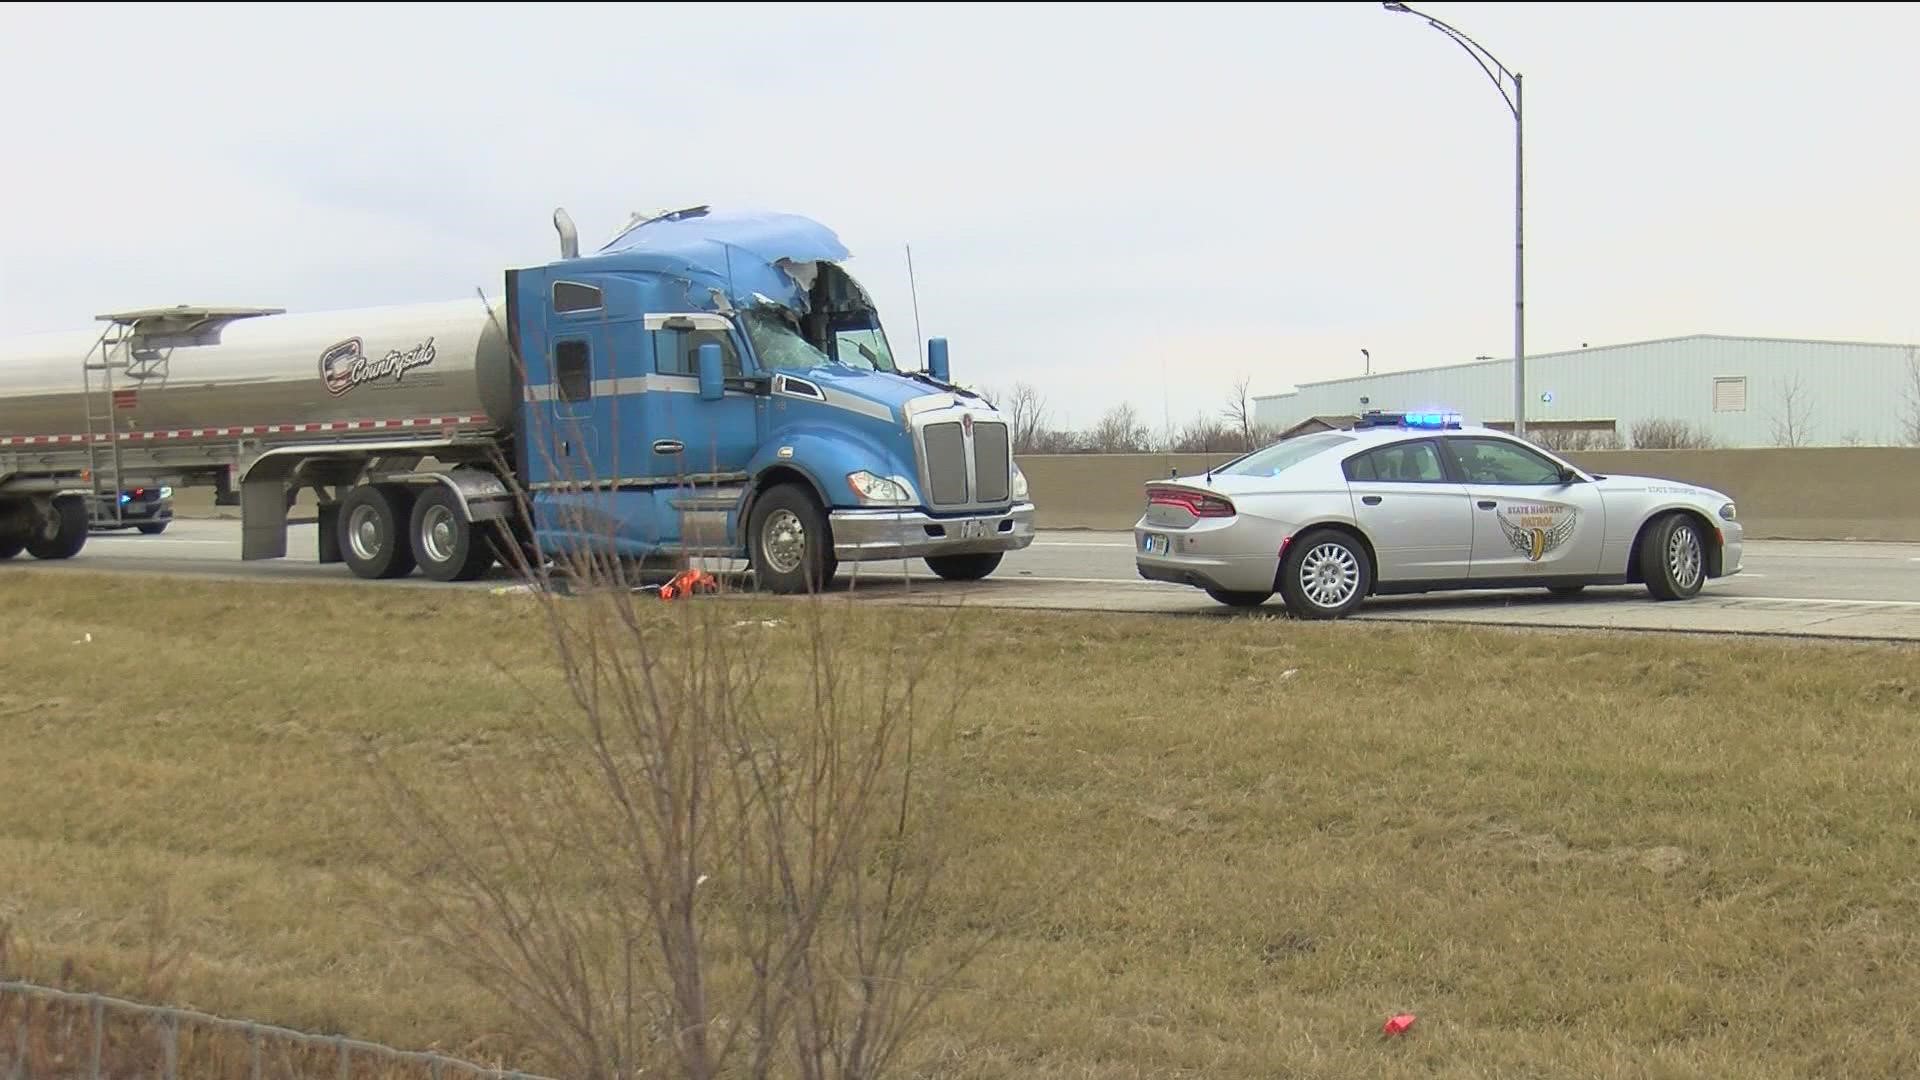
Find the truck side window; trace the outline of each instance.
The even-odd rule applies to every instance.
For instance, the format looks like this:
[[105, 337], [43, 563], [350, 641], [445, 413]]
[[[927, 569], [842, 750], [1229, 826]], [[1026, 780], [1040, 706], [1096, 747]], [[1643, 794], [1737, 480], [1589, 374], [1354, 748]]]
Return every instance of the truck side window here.
[[558, 281], [553, 284], [552, 292], [554, 311], [561, 314], [597, 310], [603, 306], [602, 292], [599, 288], [569, 281]]
[[726, 377], [737, 377], [743, 374], [741, 359], [730, 336], [722, 332], [707, 330], [680, 331], [672, 330], [654, 331], [656, 369], [659, 374], [697, 376], [697, 349], [710, 341], [721, 348], [723, 373]]
[[558, 387], [560, 400], [567, 402], [576, 402], [590, 399], [592, 395], [592, 379], [590, 349], [588, 343], [582, 340], [565, 340], [557, 343], [555, 349], [554, 377]]

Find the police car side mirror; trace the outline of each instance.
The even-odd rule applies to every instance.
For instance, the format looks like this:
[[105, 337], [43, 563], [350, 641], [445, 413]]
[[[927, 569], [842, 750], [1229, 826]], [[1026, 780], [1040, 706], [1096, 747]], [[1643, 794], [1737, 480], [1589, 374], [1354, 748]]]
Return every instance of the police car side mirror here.
[[1559, 479], [1561, 484], [1568, 485], [1580, 482], [1580, 477], [1574, 470], [1565, 466], [1561, 466], [1559, 474]]

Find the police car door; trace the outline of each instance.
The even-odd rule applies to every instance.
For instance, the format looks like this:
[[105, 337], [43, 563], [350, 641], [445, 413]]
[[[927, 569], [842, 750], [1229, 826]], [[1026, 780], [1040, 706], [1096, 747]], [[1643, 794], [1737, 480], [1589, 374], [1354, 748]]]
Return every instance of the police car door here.
[[1598, 572], [1605, 533], [1604, 506], [1597, 486], [1578, 477], [1563, 478], [1560, 464], [1515, 439], [1454, 434], [1443, 439], [1456, 475], [1466, 488], [1473, 507], [1473, 547], [1469, 578], [1476, 581], [1525, 580], [1561, 577], [1585, 577]]

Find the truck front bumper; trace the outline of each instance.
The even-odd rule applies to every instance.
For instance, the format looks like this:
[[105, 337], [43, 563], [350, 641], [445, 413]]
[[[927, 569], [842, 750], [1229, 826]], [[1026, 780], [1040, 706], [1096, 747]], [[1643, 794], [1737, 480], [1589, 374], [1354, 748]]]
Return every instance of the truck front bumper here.
[[852, 562], [1015, 551], [1028, 547], [1034, 538], [1034, 505], [1021, 502], [1005, 513], [936, 518], [917, 511], [873, 510], [834, 510], [829, 515], [836, 559]]

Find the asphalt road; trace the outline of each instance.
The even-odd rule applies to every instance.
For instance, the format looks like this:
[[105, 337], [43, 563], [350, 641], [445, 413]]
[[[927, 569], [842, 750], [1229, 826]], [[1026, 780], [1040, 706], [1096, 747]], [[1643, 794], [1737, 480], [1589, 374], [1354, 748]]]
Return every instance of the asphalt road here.
[[[1654, 603], [1640, 587], [1593, 589], [1573, 600], [1556, 600], [1542, 591], [1431, 594], [1373, 599], [1356, 618], [1528, 626], [1768, 634], [1920, 641], [1920, 544], [1749, 542], [1744, 574], [1712, 583], [1699, 598], [1681, 603]], [[841, 586], [868, 602], [1179, 614], [1209, 617], [1245, 617], [1215, 604], [1196, 589], [1143, 581], [1135, 574], [1129, 533], [1043, 532], [1028, 550], [1010, 555], [991, 579], [975, 584], [942, 583], [917, 562], [842, 567]], [[290, 530], [288, 559], [248, 563], [240, 561], [238, 521], [182, 519], [161, 535], [95, 534], [79, 557], [64, 563], [40, 563], [23, 556], [0, 568], [46, 571], [101, 570], [257, 580], [342, 583], [368, 587], [499, 588], [513, 583], [502, 570], [489, 580], [462, 586], [441, 585], [416, 577], [400, 582], [360, 582], [343, 566], [318, 564], [313, 525]], [[1276, 597], [1262, 613], [1281, 616], [1285, 610]]]

